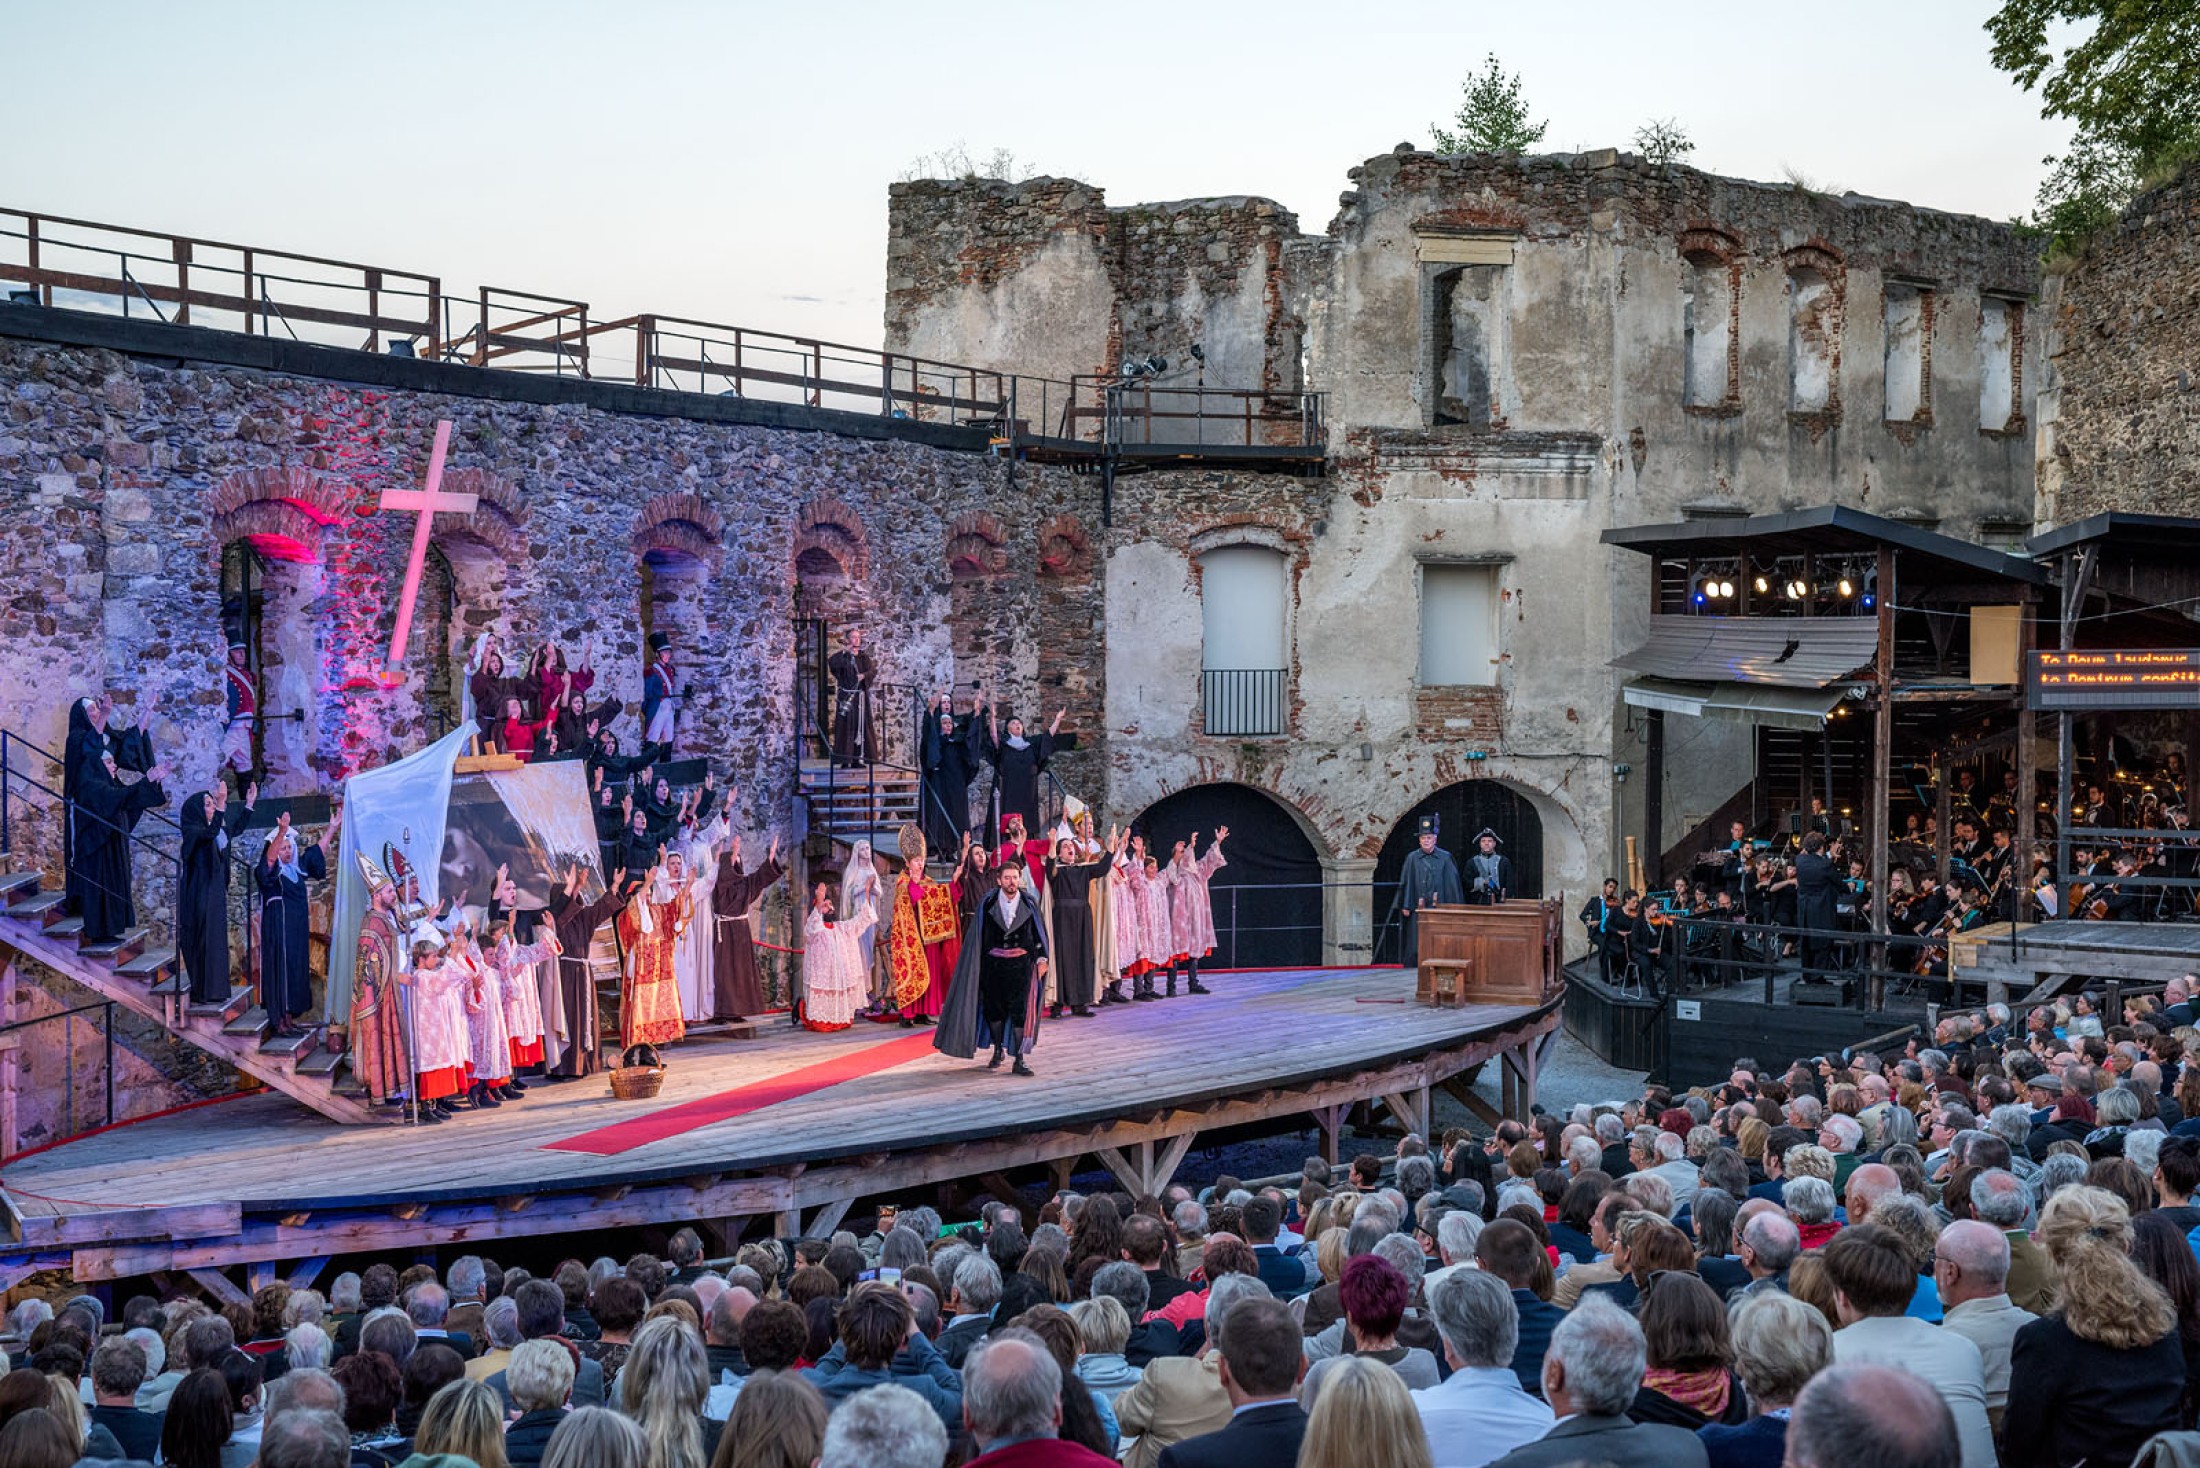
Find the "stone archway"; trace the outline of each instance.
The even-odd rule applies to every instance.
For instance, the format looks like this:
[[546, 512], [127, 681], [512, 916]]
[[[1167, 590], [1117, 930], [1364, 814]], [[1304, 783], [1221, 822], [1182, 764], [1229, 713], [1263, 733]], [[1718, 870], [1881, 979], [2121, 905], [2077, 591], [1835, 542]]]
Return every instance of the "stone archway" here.
[[1233, 782], [1217, 782], [1178, 789], [1149, 806], [1135, 821], [1156, 857], [1166, 860], [1175, 843], [1198, 831], [1203, 854], [1218, 825], [1231, 828], [1224, 849], [1226, 863], [1210, 882], [1217, 935], [1212, 967], [1281, 968], [1319, 965], [1324, 953], [1323, 851], [1316, 831], [1303, 814], [1271, 791]]
[[1529, 794], [1500, 779], [1478, 778], [1449, 784], [1424, 797], [1395, 823], [1377, 853], [1374, 875], [1375, 962], [1397, 962], [1398, 930], [1391, 918], [1397, 883], [1406, 855], [1417, 845], [1419, 820], [1425, 815], [1436, 815], [1440, 828], [1439, 843], [1464, 869], [1474, 836], [1486, 827], [1499, 836], [1504, 854], [1511, 859], [1515, 897], [1536, 898], [1543, 894], [1545, 867], [1545, 818]]

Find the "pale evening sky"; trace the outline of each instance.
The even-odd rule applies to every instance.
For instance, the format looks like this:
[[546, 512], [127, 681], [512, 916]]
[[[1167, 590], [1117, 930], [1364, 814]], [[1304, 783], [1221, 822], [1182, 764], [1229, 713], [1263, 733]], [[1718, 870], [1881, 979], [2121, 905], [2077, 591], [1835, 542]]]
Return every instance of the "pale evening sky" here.
[[17, 56], [0, 99], [0, 205], [441, 274], [448, 290], [492, 284], [587, 300], [598, 318], [649, 310], [870, 346], [880, 337], [886, 189], [920, 155], [960, 142], [977, 157], [1003, 146], [1033, 165], [1100, 184], [1113, 204], [1220, 194], [1266, 194], [1321, 231], [1353, 165], [1406, 139], [1426, 146], [1431, 122], [1456, 108], [1460, 80], [1492, 49], [1521, 76], [1553, 149], [1623, 146], [1649, 117], [1674, 117], [1698, 143], [1694, 165], [1771, 181], [1793, 166], [1820, 184], [2003, 219], [2029, 210], [2045, 156], [2068, 136], [1987, 60], [1985, 0], [1859, 0], [1831, 9], [1710, 1], [1690, 7], [1454, 3], [1093, 5], [801, 4], [467, 0], [366, 4], [0, 0], [0, 43]]

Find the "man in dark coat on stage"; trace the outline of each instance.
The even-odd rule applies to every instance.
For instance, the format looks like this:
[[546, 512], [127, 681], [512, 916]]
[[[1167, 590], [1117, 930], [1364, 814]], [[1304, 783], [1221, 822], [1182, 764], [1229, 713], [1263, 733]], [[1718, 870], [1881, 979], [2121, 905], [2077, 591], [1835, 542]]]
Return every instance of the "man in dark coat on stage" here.
[[765, 863], [746, 874], [741, 870], [741, 842], [736, 836], [720, 858], [712, 894], [712, 910], [716, 927], [714, 937], [714, 1018], [735, 1021], [760, 1015], [766, 1007], [748, 911], [785, 873], [777, 858], [777, 836], [772, 839]]
[[1041, 1011], [1040, 998], [1050, 950], [1035, 895], [1023, 889], [1024, 863], [1006, 859], [997, 867], [997, 889], [984, 900], [969, 927], [933, 1041], [939, 1052], [964, 1060], [974, 1057], [978, 1043], [992, 1044], [990, 1067], [997, 1068], [1006, 1054], [1014, 1056], [1014, 1074], [1032, 1076], [1024, 1056], [1036, 1041]]
[[862, 647], [863, 634], [860, 628], [849, 628], [843, 649], [829, 657], [827, 666], [835, 686], [832, 736], [834, 761], [842, 767], [859, 768], [877, 762], [877, 742], [872, 720], [871, 688], [876, 676], [876, 662]]
[[920, 720], [921, 822], [929, 849], [945, 853], [959, 850], [963, 834], [969, 829], [969, 789], [981, 762], [979, 726], [975, 712], [967, 719], [956, 718], [951, 694], [932, 700]]
[[338, 837], [342, 817], [339, 809], [317, 844], [302, 845], [291, 827], [289, 812], [283, 811], [254, 871], [262, 898], [261, 1003], [278, 1037], [298, 1034], [293, 1018], [310, 1008], [309, 921], [307, 882], [328, 876], [324, 848]]
[[187, 798], [182, 808], [179, 895], [176, 928], [178, 953], [188, 976], [193, 1002], [214, 1003], [226, 1000], [229, 992], [228, 903], [234, 840], [243, 827], [259, 792], [256, 783], [248, 786], [240, 803], [229, 802], [227, 781], [218, 777], [212, 791]]
[[1498, 849], [1502, 842], [1491, 829], [1485, 828], [1477, 835], [1468, 865], [1468, 901], [1477, 905], [1495, 905], [1503, 903], [1510, 894], [1512, 879], [1509, 860]]
[[581, 899], [587, 874], [578, 862], [568, 870], [563, 887], [554, 894], [548, 911], [561, 951], [556, 961], [567, 1031], [563, 1047], [547, 1057], [546, 1077], [554, 1081], [570, 1080], [594, 1073], [599, 1066], [599, 1010], [590, 950], [595, 932], [621, 908], [615, 874], [607, 871], [605, 888], [593, 903]]
[[1460, 905], [1465, 899], [1460, 872], [1451, 854], [1438, 848], [1438, 817], [1426, 814], [1418, 822], [1417, 850], [1408, 853], [1400, 872], [1400, 887], [1392, 909], [1402, 916], [1401, 962], [1406, 969], [1418, 969], [1418, 909], [1434, 905]]

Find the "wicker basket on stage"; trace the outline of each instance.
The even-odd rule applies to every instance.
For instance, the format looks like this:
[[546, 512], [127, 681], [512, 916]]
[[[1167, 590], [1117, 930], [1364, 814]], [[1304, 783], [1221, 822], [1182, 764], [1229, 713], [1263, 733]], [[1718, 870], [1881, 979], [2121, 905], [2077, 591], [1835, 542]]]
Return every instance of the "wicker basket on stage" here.
[[622, 1100], [640, 1100], [654, 1098], [662, 1087], [665, 1071], [663, 1066], [636, 1065], [615, 1067], [608, 1072], [611, 1089], [615, 1097]]

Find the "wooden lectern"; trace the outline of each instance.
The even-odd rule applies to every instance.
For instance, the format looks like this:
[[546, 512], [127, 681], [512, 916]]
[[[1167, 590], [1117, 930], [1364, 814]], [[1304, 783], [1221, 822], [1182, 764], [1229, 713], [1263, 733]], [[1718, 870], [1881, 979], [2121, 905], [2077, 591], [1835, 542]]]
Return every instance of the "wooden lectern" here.
[[1563, 939], [1561, 901], [1512, 899], [1496, 906], [1440, 906], [1422, 909], [1414, 919], [1419, 925], [1417, 1000], [1432, 1004], [1541, 1004], [1562, 986]]

